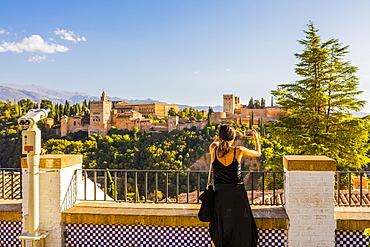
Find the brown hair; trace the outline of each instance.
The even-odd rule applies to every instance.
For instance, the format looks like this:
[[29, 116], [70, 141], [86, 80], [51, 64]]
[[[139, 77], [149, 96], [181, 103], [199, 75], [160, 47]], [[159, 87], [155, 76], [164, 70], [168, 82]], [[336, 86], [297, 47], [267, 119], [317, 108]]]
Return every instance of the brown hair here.
[[230, 125], [221, 125], [220, 129], [219, 130], [219, 137], [221, 142], [219, 146], [218, 145], [218, 150], [222, 153], [220, 157], [224, 157], [229, 151], [230, 143], [229, 145], [228, 141], [234, 140], [236, 136], [235, 129]]

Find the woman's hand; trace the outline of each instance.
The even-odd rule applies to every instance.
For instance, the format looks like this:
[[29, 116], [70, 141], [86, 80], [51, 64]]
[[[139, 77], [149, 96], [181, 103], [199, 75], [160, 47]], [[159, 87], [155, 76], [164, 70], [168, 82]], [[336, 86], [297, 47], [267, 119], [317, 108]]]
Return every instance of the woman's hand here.
[[258, 132], [256, 130], [252, 130], [252, 137], [255, 139], [259, 138], [258, 137]]
[[241, 132], [237, 130], [235, 130], [236, 135], [240, 137], [244, 137], [245, 136], [244, 133]]
[[254, 139], [255, 145], [254, 150], [249, 149], [245, 147], [239, 147], [239, 148], [241, 151], [241, 155], [244, 157], [252, 158], [261, 156], [261, 147], [259, 141], [258, 132], [255, 130], [246, 130], [244, 133], [245, 136], [249, 137]]
[[261, 153], [261, 149], [258, 136], [258, 132], [256, 130], [252, 130], [252, 138], [254, 139], [255, 143], [255, 152], [256, 150], [259, 154], [260, 157]]

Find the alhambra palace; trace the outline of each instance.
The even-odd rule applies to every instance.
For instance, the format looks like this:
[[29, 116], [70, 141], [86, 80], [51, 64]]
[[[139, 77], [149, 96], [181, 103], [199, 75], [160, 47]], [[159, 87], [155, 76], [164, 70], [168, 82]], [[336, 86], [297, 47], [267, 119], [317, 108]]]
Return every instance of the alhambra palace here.
[[[201, 129], [206, 126], [207, 120], [195, 120], [187, 118], [180, 118], [177, 116], [169, 116], [169, 111], [172, 107], [178, 113], [179, 107], [173, 104], [153, 103], [142, 103], [132, 104], [122, 101], [110, 101], [104, 91], [99, 101], [90, 101], [90, 117], [79, 115], [62, 117], [61, 122], [60, 135], [63, 136], [80, 131], [87, 132], [89, 136], [94, 134], [98, 134], [103, 136], [107, 135], [108, 131], [113, 127], [119, 130], [132, 130], [136, 127], [142, 132], [165, 131], [180, 130], [186, 128], [192, 128]], [[212, 112], [211, 117], [212, 124], [227, 123], [232, 122], [242, 124], [248, 124], [251, 120], [251, 116], [253, 113], [253, 120], [255, 125], [260, 118], [265, 124], [269, 121], [276, 121], [278, 115], [285, 113], [279, 107], [267, 107], [263, 109], [249, 109], [247, 106], [240, 103], [240, 98], [232, 94], [230, 95], [223, 95], [223, 112]], [[208, 117], [208, 111], [202, 111], [203, 117]], [[153, 118], [157, 120], [165, 120], [163, 121], [154, 121]]]

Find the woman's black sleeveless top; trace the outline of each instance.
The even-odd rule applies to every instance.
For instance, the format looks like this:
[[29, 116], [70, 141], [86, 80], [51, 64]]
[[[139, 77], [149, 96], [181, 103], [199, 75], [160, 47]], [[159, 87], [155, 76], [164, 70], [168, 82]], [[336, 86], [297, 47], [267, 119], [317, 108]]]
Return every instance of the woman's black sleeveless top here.
[[234, 156], [233, 161], [230, 165], [226, 166], [225, 166], [218, 160], [215, 149], [215, 158], [212, 164], [213, 165], [214, 181], [215, 184], [226, 184], [239, 183], [243, 183], [243, 180], [241, 172], [241, 165], [235, 158], [236, 152], [236, 148], [234, 148]]

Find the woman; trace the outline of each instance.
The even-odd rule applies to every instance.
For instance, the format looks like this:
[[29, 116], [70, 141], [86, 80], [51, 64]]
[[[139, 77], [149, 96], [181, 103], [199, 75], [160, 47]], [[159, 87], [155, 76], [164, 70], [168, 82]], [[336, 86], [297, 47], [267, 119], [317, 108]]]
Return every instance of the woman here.
[[248, 200], [241, 173], [241, 161], [242, 157], [257, 157], [261, 156], [260, 145], [257, 132], [255, 130], [251, 131], [251, 136], [255, 142], [255, 151], [242, 146], [232, 147], [236, 136], [244, 137], [244, 134], [235, 130], [231, 125], [222, 125], [219, 130], [219, 135], [216, 139], [210, 146], [210, 151], [214, 175], [215, 191], [214, 215], [210, 223], [210, 234], [214, 247], [253, 247], [257, 246], [258, 238], [258, 233]]

